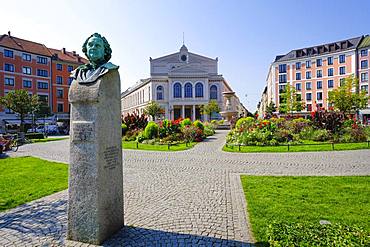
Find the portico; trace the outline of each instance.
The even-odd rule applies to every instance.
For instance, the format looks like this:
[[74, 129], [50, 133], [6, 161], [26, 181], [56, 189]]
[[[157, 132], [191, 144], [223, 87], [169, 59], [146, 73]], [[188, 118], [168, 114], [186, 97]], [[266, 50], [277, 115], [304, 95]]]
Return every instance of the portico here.
[[[172, 107], [172, 111], [170, 115], [170, 119], [173, 120], [180, 118], [188, 118], [192, 120], [192, 121], [199, 120], [204, 120], [204, 116], [201, 112], [201, 105], [173, 105]], [[171, 107], [170, 110], [171, 112]]]

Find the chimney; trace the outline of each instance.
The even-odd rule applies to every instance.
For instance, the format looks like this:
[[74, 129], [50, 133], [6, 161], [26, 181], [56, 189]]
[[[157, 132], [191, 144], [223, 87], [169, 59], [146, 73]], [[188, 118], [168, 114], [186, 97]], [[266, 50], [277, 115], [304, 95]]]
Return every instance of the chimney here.
[[11, 37], [11, 31], [8, 31], [8, 36]]
[[62, 48], [62, 53], [65, 54], [66, 54], [66, 48]]
[[74, 57], [75, 55], [76, 57], [76, 51], [72, 51]]

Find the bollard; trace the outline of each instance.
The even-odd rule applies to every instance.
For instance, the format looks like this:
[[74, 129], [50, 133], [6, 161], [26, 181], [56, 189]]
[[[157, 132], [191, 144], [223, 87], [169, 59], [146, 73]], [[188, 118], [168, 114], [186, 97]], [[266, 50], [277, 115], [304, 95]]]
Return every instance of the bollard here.
[[370, 147], [370, 141], [367, 141], [367, 146]]
[[136, 143], [136, 147], [138, 150], [139, 146], [139, 143], [137, 141]]
[[170, 143], [168, 143], [168, 150], [170, 150]]
[[238, 148], [238, 150], [241, 151], [240, 148], [241, 145], [239, 143]]
[[288, 147], [288, 151], [290, 151], [290, 147], [289, 146], [290, 146], [288, 142], [288, 146], [287, 147]]
[[332, 143], [332, 150], [334, 150], [334, 143], [332, 141], [331, 145]]

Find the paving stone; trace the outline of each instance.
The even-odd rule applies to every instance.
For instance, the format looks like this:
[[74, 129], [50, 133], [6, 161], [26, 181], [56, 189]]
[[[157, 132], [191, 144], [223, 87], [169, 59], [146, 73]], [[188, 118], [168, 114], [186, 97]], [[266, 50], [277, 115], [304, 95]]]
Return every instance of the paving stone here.
[[[216, 135], [188, 150], [177, 152], [161, 152], [130, 150], [124, 150], [124, 211], [125, 227], [110, 239], [104, 242], [103, 246], [178, 246], [183, 243], [187, 246], [252, 246], [253, 240], [247, 218], [246, 206], [240, 180], [240, 174], [269, 175], [294, 175], [298, 176], [309, 175], [370, 175], [370, 150], [338, 151], [330, 152], [278, 153], [226, 153], [221, 150], [225, 141], [226, 131], [218, 131]], [[70, 244], [65, 240], [66, 228], [67, 191], [62, 191], [0, 214], [0, 247], [15, 241], [21, 245], [39, 246], [46, 242], [53, 246], [64, 246]], [[68, 163], [69, 140], [58, 141], [21, 146], [18, 152], [9, 154], [13, 156], [35, 156], [40, 158]]]

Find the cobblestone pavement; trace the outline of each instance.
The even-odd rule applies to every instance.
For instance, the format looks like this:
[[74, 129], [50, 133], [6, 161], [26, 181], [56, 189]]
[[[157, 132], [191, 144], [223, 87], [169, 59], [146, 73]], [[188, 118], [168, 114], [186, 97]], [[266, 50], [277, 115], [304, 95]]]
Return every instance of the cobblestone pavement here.
[[[124, 193], [125, 227], [102, 245], [107, 246], [252, 246], [253, 240], [247, 220], [245, 201], [239, 178], [239, 174], [270, 175], [370, 175], [370, 150], [323, 152], [246, 154], [221, 152], [227, 131], [219, 131], [216, 135], [197, 145], [191, 150], [176, 152], [163, 152], [124, 150]], [[66, 225], [67, 191], [63, 191], [0, 214], [0, 246], [56, 246], [63, 245], [80, 246], [80, 243], [65, 241]], [[10, 153], [11, 156], [31, 155], [46, 159], [68, 163], [69, 155], [68, 140], [22, 146], [17, 153]]]

